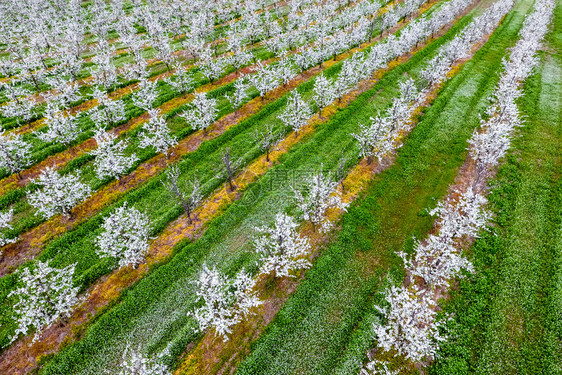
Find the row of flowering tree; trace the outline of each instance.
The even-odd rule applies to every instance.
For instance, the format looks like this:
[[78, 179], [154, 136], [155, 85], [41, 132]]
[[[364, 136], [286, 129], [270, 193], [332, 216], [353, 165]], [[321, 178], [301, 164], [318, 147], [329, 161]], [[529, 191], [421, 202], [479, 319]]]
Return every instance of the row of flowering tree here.
[[[461, 252], [461, 240], [475, 238], [488, 223], [492, 215], [486, 209], [486, 189], [484, 181], [492, 175], [492, 168], [498, 165], [508, 150], [515, 130], [521, 123], [515, 99], [522, 95], [521, 84], [531, 73], [537, 62], [535, 55], [540, 48], [553, 14], [554, 2], [550, 0], [542, 0], [535, 3], [534, 11], [527, 16], [519, 34], [520, 38], [511, 50], [509, 58], [505, 60], [499, 82], [496, 87], [491, 104], [487, 111], [487, 120], [482, 120], [480, 129], [476, 130], [469, 141], [469, 157], [477, 164], [477, 174], [452, 193], [429, 213], [437, 216], [436, 224], [437, 232], [416, 243], [412, 254], [398, 253], [404, 262], [410, 285], [392, 286], [385, 293], [386, 305], [378, 308], [385, 321], [373, 325], [373, 331], [378, 347], [385, 351], [391, 351], [414, 362], [419, 362], [434, 358], [442, 341], [447, 340], [447, 336], [444, 332], [444, 319], [438, 319], [437, 296], [449, 288], [451, 280], [464, 276], [464, 272], [474, 272], [474, 266]], [[493, 27], [511, 7], [512, 1], [502, 1], [497, 3], [469, 26], [485, 34], [486, 27]], [[396, 374], [400, 369], [393, 370], [389, 363], [373, 358], [361, 369], [361, 374]], [[463, 40], [459, 39], [444, 47], [440, 56], [462, 45]], [[441, 66], [438, 62], [432, 60], [433, 66]], [[438, 75], [432, 73], [433, 79], [440, 79]], [[445, 74], [446, 69], [437, 69]]]

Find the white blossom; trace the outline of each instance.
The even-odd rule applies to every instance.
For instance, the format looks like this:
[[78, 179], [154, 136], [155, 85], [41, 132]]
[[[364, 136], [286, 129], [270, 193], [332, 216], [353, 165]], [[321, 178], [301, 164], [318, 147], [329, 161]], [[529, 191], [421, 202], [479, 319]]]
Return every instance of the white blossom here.
[[328, 217], [329, 210], [336, 209], [340, 209], [345, 211], [349, 204], [342, 201], [341, 193], [337, 189], [338, 183], [331, 180], [320, 172], [308, 178], [305, 182], [305, 191], [302, 192], [293, 188], [298, 207], [301, 212], [301, 218], [312, 222], [314, 226], [320, 226], [321, 232], [326, 232], [331, 229], [332, 224]]
[[149, 247], [150, 220], [146, 214], [142, 213], [134, 207], [128, 207], [126, 202], [107, 217], [102, 225], [103, 231], [96, 239], [96, 252], [101, 257], [112, 257], [118, 259], [119, 268], [131, 265], [135, 268], [144, 261], [144, 257], [148, 251]]
[[285, 125], [291, 127], [295, 132], [296, 135], [300, 129], [306, 124], [312, 115], [312, 112], [308, 104], [305, 103], [301, 97], [298, 91], [294, 90], [289, 96], [287, 100], [287, 104], [285, 110], [278, 117]]
[[248, 83], [246, 83], [244, 77], [241, 77], [234, 82], [234, 92], [229, 96], [229, 100], [231, 103], [234, 109], [237, 109], [244, 101], [248, 96], [247, 91], [248, 87]]
[[359, 375], [398, 375], [400, 371], [396, 370], [390, 370], [387, 363], [376, 359], [373, 359], [366, 364], [360, 371]]
[[190, 124], [194, 130], [202, 130], [207, 131], [207, 129], [215, 120], [218, 114], [217, 101], [215, 98], [208, 98], [205, 93], [196, 93], [195, 97], [191, 103], [191, 108], [180, 115], [182, 117]]
[[45, 142], [60, 142], [68, 146], [71, 142], [77, 138], [80, 133], [76, 117], [69, 115], [65, 115], [59, 112], [49, 114], [44, 118], [47, 125], [47, 130], [44, 132], [36, 132], [37, 137]]
[[322, 74], [316, 78], [313, 91], [314, 91], [313, 98], [314, 102], [318, 105], [320, 116], [323, 108], [324, 108], [334, 101], [337, 97], [334, 83], [328, 79]]
[[260, 274], [269, 274], [273, 272], [275, 277], [294, 276], [290, 275], [290, 271], [308, 268], [312, 265], [308, 260], [303, 258], [307, 255], [310, 249], [308, 238], [300, 236], [296, 230], [298, 225], [293, 218], [285, 214], [280, 213], [276, 215], [275, 222], [273, 227], [259, 227], [253, 228], [260, 234], [254, 241], [255, 250], [260, 254], [262, 264], [260, 268]]
[[177, 144], [176, 140], [172, 135], [166, 121], [163, 116], [161, 116], [158, 110], [149, 110], [150, 118], [143, 126], [143, 130], [140, 134], [140, 139], [139, 148], [155, 147], [157, 153], [164, 153], [167, 157], [169, 148]]
[[247, 317], [252, 307], [260, 306], [261, 302], [253, 291], [255, 280], [249, 277], [244, 270], [240, 271], [234, 279], [232, 279], [221, 273], [214, 266], [211, 270], [205, 264], [203, 270], [195, 282], [197, 299], [204, 304], [193, 312], [189, 314], [195, 318], [201, 331], [211, 327], [215, 328], [216, 334], [221, 335], [224, 341], [228, 341], [228, 335], [231, 331], [232, 327], [242, 321], [243, 317]]
[[182, 66], [184, 65], [178, 64], [175, 68], [175, 72], [174, 76], [167, 79], [166, 80], [167, 83], [174, 87], [176, 91], [182, 94], [185, 94], [191, 91], [194, 87], [193, 77], [193, 73]]
[[140, 89], [135, 92], [132, 97], [133, 104], [138, 107], [146, 111], [151, 110], [154, 106], [155, 101], [158, 97], [158, 92], [157, 85], [156, 81], [150, 81], [145, 79], [141, 81], [139, 85]]
[[71, 174], [61, 175], [51, 167], [47, 167], [33, 182], [41, 186], [41, 188], [28, 194], [29, 203], [37, 209], [40, 214], [47, 218], [49, 218], [57, 214], [61, 214], [69, 216], [73, 207], [91, 194], [91, 188], [86, 184], [80, 181], [80, 170], [75, 175]]
[[429, 293], [420, 290], [414, 285], [409, 288], [393, 286], [387, 290], [385, 298], [389, 306], [376, 308], [386, 318], [387, 324], [374, 324], [373, 329], [379, 346], [386, 351], [396, 350], [396, 355], [401, 355], [416, 362], [421, 361], [425, 358], [434, 358], [439, 343], [447, 339], [439, 331], [444, 321], [436, 322], [436, 304]]
[[12, 133], [6, 134], [0, 127], [0, 168], [6, 169], [11, 173], [18, 173], [33, 162], [31, 156], [31, 145], [24, 141], [21, 135]]
[[18, 326], [12, 339], [13, 342], [21, 334], [27, 334], [33, 329], [36, 333], [33, 341], [36, 341], [43, 330], [61, 317], [70, 317], [74, 305], [79, 301], [77, 297], [79, 288], [73, 286], [73, 277], [75, 265], [70, 265], [61, 269], [51, 267], [48, 262], [39, 262], [31, 268], [25, 267], [19, 273], [23, 285], [18, 287], [9, 293], [9, 297], [14, 296], [18, 299], [14, 306], [15, 317]]
[[98, 145], [96, 149], [91, 152], [95, 157], [94, 162], [95, 171], [98, 178], [102, 179], [108, 176], [118, 179], [125, 172], [133, 166], [133, 165], [138, 159], [135, 153], [127, 157], [124, 152], [127, 145], [124, 140], [115, 142], [116, 136], [103, 130], [102, 128], [98, 128], [94, 137]]
[[105, 92], [95, 89], [92, 95], [97, 101], [98, 105], [91, 110], [90, 111], [90, 117], [98, 127], [106, 127], [108, 124], [112, 126], [121, 121], [125, 120], [125, 106], [123, 100], [112, 100]]
[[[13, 216], [13, 208], [8, 211], [3, 213], [0, 213], [0, 230], [11, 229], [12, 229], [10, 222], [12, 220]], [[11, 239], [6, 237], [3, 233], [0, 232], [0, 247], [2, 247], [10, 243], [12, 243], [16, 241], [15, 237]], [[1, 255], [1, 250], [0, 253]]]
[[120, 363], [120, 370], [119, 375], [169, 375], [172, 373], [168, 370], [167, 366], [160, 362], [160, 358], [152, 358], [147, 355], [142, 353], [140, 346], [135, 352], [128, 344], [123, 353], [121, 362]]

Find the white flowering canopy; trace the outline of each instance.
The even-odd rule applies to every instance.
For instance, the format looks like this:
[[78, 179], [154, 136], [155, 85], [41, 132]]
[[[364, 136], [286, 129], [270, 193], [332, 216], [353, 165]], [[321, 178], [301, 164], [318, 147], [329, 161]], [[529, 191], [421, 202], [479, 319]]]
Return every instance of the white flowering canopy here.
[[[13, 216], [13, 208], [8, 211], [3, 213], [0, 212], [0, 230], [8, 229], [12, 229], [10, 222], [12, 220]], [[0, 232], [0, 247], [4, 246], [10, 243], [12, 243], [16, 241], [16, 239], [10, 239], [5, 237], [5, 235]], [[0, 253], [1, 255], [1, 250]]]
[[160, 362], [160, 358], [152, 358], [147, 355], [142, 353], [140, 346], [135, 352], [128, 344], [123, 353], [121, 362], [120, 363], [120, 370], [119, 375], [169, 375], [173, 374], [169, 371], [167, 366]]
[[182, 117], [190, 124], [194, 130], [205, 130], [214, 122], [218, 114], [217, 103], [217, 99], [207, 97], [206, 93], [199, 92], [195, 94], [195, 97], [191, 103], [191, 108], [179, 115]]
[[178, 92], [184, 94], [189, 92], [193, 89], [194, 85], [193, 78], [193, 73], [185, 68], [180, 64], [175, 65], [175, 73], [173, 78], [167, 78], [166, 81], [169, 84]]
[[37, 137], [45, 142], [59, 142], [68, 145], [77, 138], [80, 133], [79, 127], [75, 117], [71, 115], [65, 115], [61, 112], [47, 114], [44, 121], [48, 124], [46, 132], [36, 132]]
[[38, 262], [32, 269], [25, 267], [20, 272], [20, 278], [23, 285], [10, 292], [9, 297], [14, 296], [18, 299], [14, 306], [15, 318], [18, 325], [12, 340], [16, 339], [19, 334], [27, 334], [32, 330], [36, 331], [34, 342], [42, 331], [62, 316], [69, 317], [74, 306], [79, 301], [77, 297], [79, 288], [73, 286], [73, 277], [75, 265], [71, 265], [61, 269], [51, 267], [48, 262]]
[[307, 103], [302, 99], [300, 94], [297, 90], [292, 91], [287, 100], [287, 105], [284, 111], [278, 117], [285, 125], [291, 127], [297, 133], [308, 121], [312, 115], [312, 111]]
[[420, 361], [434, 356], [440, 342], [447, 338], [438, 331], [444, 322], [436, 321], [436, 304], [429, 293], [420, 290], [414, 285], [408, 288], [392, 286], [387, 292], [385, 298], [389, 305], [383, 308], [377, 307], [379, 311], [387, 319], [387, 324], [374, 324], [373, 329], [378, 341], [378, 346], [386, 351], [395, 350], [397, 355], [402, 355], [413, 361]]
[[262, 264], [260, 268], [260, 274], [269, 274], [273, 272], [275, 277], [294, 276], [290, 275], [290, 271], [302, 269], [311, 267], [311, 263], [307, 259], [301, 258], [307, 255], [310, 249], [308, 238], [300, 236], [296, 230], [298, 225], [293, 218], [283, 213], [276, 214], [275, 222], [273, 227], [258, 227], [254, 228], [260, 235], [255, 239], [254, 244], [255, 250], [260, 254]]
[[132, 96], [133, 102], [135, 106], [147, 111], [151, 110], [154, 106], [155, 101], [158, 97], [158, 92], [157, 85], [156, 81], [151, 81], [144, 79], [140, 81], [140, 89]]
[[154, 147], [157, 153], [163, 153], [167, 155], [169, 148], [177, 144], [177, 140], [173, 137], [164, 117], [160, 115], [159, 110], [149, 110], [150, 120], [143, 125], [143, 132], [140, 133], [140, 140], [139, 147], [143, 148]]
[[366, 364], [360, 371], [359, 375], [399, 375], [399, 370], [393, 370], [389, 369], [388, 364], [382, 361], [375, 359], [373, 359]]
[[21, 135], [12, 133], [6, 133], [0, 126], [0, 168], [8, 170], [11, 173], [16, 173], [21, 171], [32, 162], [31, 155], [31, 145], [24, 141]]
[[43, 215], [45, 218], [49, 218], [57, 214], [70, 215], [72, 208], [91, 194], [91, 190], [90, 186], [80, 181], [80, 171], [75, 175], [69, 174], [61, 175], [51, 167], [47, 167], [33, 182], [43, 187], [42, 188], [28, 194], [29, 203], [37, 209], [39, 214]]
[[147, 215], [132, 207], [125, 202], [122, 206], [118, 208], [105, 219], [102, 225], [103, 231], [96, 239], [96, 251], [99, 256], [104, 257], [112, 257], [117, 259], [120, 268], [126, 266], [131, 265], [135, 268], [143, 261], [149, 247], [150, 220]]
[[125, 156], [125, 149], [127, 145], [124, 140], [115, 142], [116, 136], [103, 130], [102, 128], [98, 128], [94, 137], [98, 145], [99, 146], [90, 153], [95, 156], [94, 165], [96, 174], [99, 179], [102, 179], [108, 176], [117, 179], [124, 173], [133, 166], [133, 165], [138, 159], [134, 153], [129, 156]]
[[326, 78], [324, 73], [316, 78], [313, 91], [314, 90], [313, 99], [319, 109], [321, 109], [327, 106], [335, 100], [337, 96], [336, 93], [336, 87], [331, 79]]
[[104, 127], [108, 124], [114, 124], [125, 119], [125, 105], [123, 100], [112, 100], [105, 92], [95, 89], [92, 95], [97, 101], [99, 105], [90, 110], [90, 117], [98, 127]]
[[332, 224], [327, 215], [329, 209], [340, 209], [346, 211], [348, 204], [342, 201], [341, 193], [337, 189], [338, 183], [330, 180], [329, 177], [325, 177], [321, 172], [310, 177], [305, 181], [306, 187], [304, 192], [294, 189], [293, 190], [302, 219], [310, 221], [316, 226], [320, 226], [321, 232], [326, 232], [331, 229]]
[[252, 290], [256, 281], [249, 276], [244, 270], [240, 271], [234, 279], [228, 277], [221, 273], [214, 267], [210, 270], [205, 264], [203, 269], [195, 283], [198, 300], [203, 301], [203, 305], [195, 310], [195, 312], [188, 314], [195, 318], [201, 331], [214, 327], [216, 334], [221, 335], [224, 341], [228, 341], [228, 335], [231, 331], [232, 327], [242, 321], [243, 318], [249, 314], [251, 308], [259, 306], [261, 302]]

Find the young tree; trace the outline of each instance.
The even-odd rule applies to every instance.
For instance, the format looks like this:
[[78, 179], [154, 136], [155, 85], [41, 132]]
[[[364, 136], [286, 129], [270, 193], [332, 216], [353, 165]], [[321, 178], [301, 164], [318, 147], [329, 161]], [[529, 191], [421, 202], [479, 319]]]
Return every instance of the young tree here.
[[234, 91], [228, 98], [232, 105], [234, 109], [238, 109], [240, 106], [248, 96], [247, 92], [246, 92], [248, 88], [248, 84], [243, 76], [240, 76], [234, 83]]
[[388, 304], [385, 308], [377, 307], [379, 311], [387, 320], [386, 325], [374, 324], [373, 328], [379, 347], [386, 351], [395, 350], [398, 355], [402, 355], [415, 362], [419, 362], [426, 358], [430, 358], [435, 355], [439, 342], [446, 340], [439, 332], [442, 322], [436, 321], [437, 312], [435, 308], [436, 304], [429, 293], [421, 291], [415, 284], [409, 288], [392, 286], [386, 293], [385, 298]]
[[96, 89], [92, 95], [98, 101], [98, 106], [94, 107], [90, 112], [90, 117], [98, 127], [106, 127], [108, 123], [112, 127], [118, 122], [126, 119], [125, 112], [125, 106], [123, 100], [112, 100], [106, 93]]
[[341, 187], [342, 194], [345, 190], [345, 186], [344, 181], [347, 175], [346, 169], [346, 165], [349, 160], [348, 158], [344, 157], [344, 151], [343, 149], [338, 163], [338, 165], [336, 171], [336, 179], [339, 183]]
[[319, 116], [322, 117], [322, 109], [327, 106], [335, 100], [337, 96], [336, 93], [335, 86], [331, 80], [328, 80], [322, 73], [316, 80], [314, 86], [314, 90], [313, 99], [318, 107], [319, 109]]
[[46, 218], [49, 218], [57, 214], [61, 214], [70, 218], [72, 208], [91, 194], [91, 187], [80, 181], [80, 171], [75, 175], [69, 174], [61, 175], [51, 167], [47, 167], [33, 182], [43, 187], [33, 192], [28, 193], [28, 199], [30, 204], [38, 210], [38, 212]]
[[49, 81], [49, 85], [53, 87], [53, 93], [45, 92], [41, 95], [48, 101], [56, 101], [58, 108], [62, 109], [69, 108], [73, 102], [75, 102], [81, 98], [80, 91], [80, 87], [77, 82], [69, 82], [63, 78], [59, 76], [50, 80]]
[[[11, 229], [12, 229], [11, 225], [9, 224], [13, 217], [13, 209], [10, 209], [10, 210], [4, 213], [0, 213], [0, 230]], [[0, 232], [0, 247], [2, 247], [10, 243], [14, 243], [17, 239], [13, 238], [12, 239], [4, 237], [6, 236]], [[0, 253], [1, 255], [1, 250]]]
[[98, 145], [98, 147], [91, 152], [95, 157], [94, 163], [95, 167], [95, 171], [98, 178], [102, 179], [108, 176], [117, 179], [126, 171], [132, 167], [137, 160], [136, 153], [126, 157], [124, 151], [127, 146], [124, 140], [115, 142], [116, 136], [110, 133], [106, 132], [99, 127], [94, 137]]
[[177, 92], [182, 94], [186, 94], [192, 91], [194, 87], [193, 74], [190, 70], [185, 69], [180, 63], [175, 66], [175, 72], [174, 76], [166, 79], [167, 83], [174, 87]]
[[114, 84], [116, 83], [118, 78], [115, 65], [114, 65], [112, 57], [115, 51], [115, 46], [110, 46], [106, 40], [100, 40], [97, 52], [92, 59], [92, 61], [95, 65], [90, 68], [91, 75], [94, 79], [94, 83], [108, 89]]
[[279, 64], [277, 68], [277, 71], [281, 80], [282, 80], [284, 88], [294, 77], [295, 77], [296, 73], [292, 63], [291, 59], [283, 59]]
[[168, 157], [168, 152], [171, 147], [177, 144], [176, 140], [172, 135], [164, 117], [159, 115], [159, 110], [149, 110], [150, 120], [143, 125], [143, 132], [140, 133], [140, 139], [139, 148], [155, 147], [157, 153], [164, 153], [167, 159]]
[[11, 173], [17, 173], [19, 178], [21, 178], [20, 172], [33, 162], [31, 156], [31, 145], [24, 141], [21, 135], [19, 134], [10, 133], [6, 134], [5, 131], [0, 128], [0, 168], [6, 169]]
[[490, 221], [490, 213], [483, 208], [487, 203], [487, 199], [481, 194], [476, 193], [471, 186], [466, 191], [457, 191], [458, 196], [457, 199], [438, 203], [437, 207], [429, 212], [432, 216], [437, 215], [440, 226], [439, 232], [441, 236], [450, 238], [477, 237], [479, 232]]
[[233, 183], [234, 175], [239, 167], [239, 162], [233, 161], [229, 148], [226, 148], [221, 158], [222, 163], [220, 165], [218, 169], [218, 173], [217, 178], [226, 179], [229, 187], [230, 191], [234, 191], [235, 187]]
[[473, 264], [463, 256], [461, 252], [454, 243], [464, 237], [476, 237], [478, 233], [486, 224], [490, 218], [490, 214], [482, 208], [487, 202], [484, 196], [475, 193], [472, 188], [462, 192], [458, 192], [458, 199], [440, 202], [434, 210], [430, 211], [431, 215], [439, 214], [439, 233], [430, 235], [424, 242], [417, 242], [414, 247], [414, 254], [410, 256], [402, 251], [397, 253], [404, 261], [406, 267], [412, 275], [420, 277], [430, 286], [448, 286], [451, 279], [461, 277], [463, 269], [469, 272], [473, 272]]
[[275, 135], [272, 124], [268, 124], [263, 132], [256, 131], [254, 138], [258, 145], [261, 150], [266, 153], [266, 162], [270, 162], [270, 153], [273, 148], [282, 140], [283, 136], [282, 134]]
[[251, 61], [252, 57], [251, 53], [239, 47], [239, 48], [233, 50], [233, 54], [228, 57], [228, 62], [231, 66], [235, 68], [235, 74], [238, 76], [240, 69], [245, 66]]
[[203, 301], [203, 305], [188, 315], [195, 317], [201, 331], [214, 326], [216, 334], [223, 336], [224, 341], [228, 341], [228, 335], [231, 331], [231, 327], [241, 322], [243, 318], [249, 314], [251, 308], [259, 306], [261, 302], [252, 290], [255, 285], [255, 280], [249, 277], [244, 270], [240, 271], [234, 279], [229, 278], [225, 275], [221, 273], [214, 267], [210, 270], [205, 264], [203, 269], [195, 283], [197, 296], [199, 301]]
[[80, 131], [75, 117], [71, 115], [66, 116], [60, 112], [50, 113], [45, 116], [45, 121], [48, 126], [46, 132], [35, 132], [37, 137], [45, 142], [59, 142], [64, 144], [68, 147], [72, 141], [76, 139], [80, 133]]
[[179, 115], [189, 122], [194, 130], [203, 130], [206, 135], [207, 129], [215, 120], [219, 111], [216, 107], [218, 101], [214, 98], [208, 98], [205, 93], [196, 93], [191, 105], [190, 109]]
[[183, 191], [187, 190], [180, 186], [179, 180], [180, 172], [178, 166], [171, 166], [166, 172], [167, 179], [162, 181], [163, 184], [169, 192], [173, 195], [177, 202], [181, 204], [184, 210], [185, 215], [188, 217], [189, 224], [192, 224], [191, 212], [200, 204], [202, 197], [198, 180], [193, 181], [191, 191], [187, 194]]
[[26, 267], [19, 272], [22, 285], [9, 293], [8, 297], [15, 296], [17, 301], [14, 305], [15, 318], [17, 326], [12, 342], [21, 334], [28, 334], [33, 328], [36, 332], [33, 341], [36, 341], [43, 330], [61, 317], [70, 317], [73, 307], [80, 301], [77, 297], [79, 287], [73, 287], [73, 277], [75, 265], [70, 265], [61, 269], [50, 267], [48, 262], [39, 261], [34, 268]]
[[261, 235], [254, 240], [254, 246], [256, 250], [260, 255], [262, 264], [259, 273], [262, 274], [269, 274], [273, 272], [275, 277], [294, 276], [290, 275], [290, 271], [308, 268], [312, 265], [308, 260], [302, 257], [306, 256], [310, 249], [308, 238], [300, 236], [296, 230], [298, 226], [292, 217], [285, 214], [280, 213], [276, 215], [275, 222], [273, 227], [257, 227], [253, 228]]
[[135, 352], [128, 344], [123, 354], [120, 364], [121, 372], [120, 370], [119, 375], [171, 375], [171, 373], [166, 365], [162, 364], [159, 358], [154, 359], [145, 354], [142, 354], [140, 346]]
[[308, 121], [312, 115], [312, 112], [309, 106], [302, 100], [300, 95], [297, 90], [293, 90], [287, 100], [287, 105], [283, 113], [277, 117], [284, 123], [284, 124], [291, 127], [295, 132], [295, 137], [297, 136], [298, 132]]
[[147, 111], [151, 110], [154, 106], [154, 102], [158, 97], [158, 91], [156, 81], [142, 80], [140, 83], [140, 89], [132, 95], [133, 102], [135, 106]]
[[171, 71], [171, 66], [174, 61], [174, 56], [171, 49], [170, 44], [163, 38], [159, 38], [152, 44], [157, 53], [155, 57], [161, 61], [166, 65], [168, 71]]
[[220, 58], [213, 59], [210, 54], [206, 54], [204, 53], [201, 57], [201, 61], [199, 65], [200, 71], [204, 76], [208, 78], [211, 83], [220, 78], [223, 73], [225, 67], [228, 63], [228, 60]]
[[371, 124], [367, 126], [360, 124], [360, 132], [351, 135], [358, 141], [360, 150], [360, 157], [367, 157], [368, 164], [372, 163], [373, 156], [376, 156], [379, 161], [386, 155], [390, 153], [394, 148], [392, 135], [390, 131], [391, 124], [389, 118], [378, 115], [374, 118], [371, 117]]
[[15, 118], [18, 124], [21, 124], [21, 118], [26, 125], [36, 114], [35, 107], [37, 103], [30, 94], [32, 94], [26, 88], [19, 86], [13, 86], [13, 84], [9, 84], [4, 82], [0, 82], [0, 88], [4, 88], [3, 93], [7, 96], [10, 101], [0, 106], [0, 113], [7, 118]]
[[298, 53], [294, 55], [294, 61], [298, 68], [300, 73], [301, 73], [301, 77], [304, 77], [304, 73], [307, 68], [313, 65], [312, 57], [311, 55], [307, 53], [302, 53], [307, 51], [304, 47], [302, 47], [298, 49]]
[[331, 180], [323, 175], [321, 171], [306, 180], [306, 191], [304, 193], [293, 188], [298, 207], [302, 213], [301, 215], [302, 219], [311, 221], [316, 229], [319, 224], [321, 232], [326, 232], [330, 229], [332, 225], [327, 215], [329, 209], [340, 209], [345, 211], [349, 203], [344, 203], [341, 199], [341, 193], [337, 191], [337, 187], [338, 183]]
[[96, 253], [101, 257], [112, 257], [117, 259], [119, 268], [132, 265], [135, 270], [143, 260], [148, 251], [149, 247], [150, 220], [146, 214], [142, 213], [134, 207], [128, 207], [126, 201], [122, 206], [118, 208], [104, 220], [102, 227], [104, 231], [96, 238]]
[[337, 78], [335, 86], [335, 91], [339, 100], [341, 101], [341, 97], [360, 81], [361, 77], [361, 67], [364, 63], [364, 58], [362, 58], [360, 54], [354, 54], [351, 59], [344, 60], [341, 71]]
[[267, 66], [262, 65], [259, 61], [255, 69], [255, 73], [249, 75], [249, 79], [252, 85], [256, 87], [259, 92], [262, 99], [263, 100], [266, 94], [272, 90], [277, 86], [280, 79], [277, 75], [277, 73], [273, 71]]

